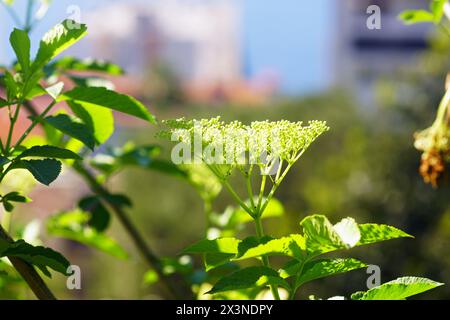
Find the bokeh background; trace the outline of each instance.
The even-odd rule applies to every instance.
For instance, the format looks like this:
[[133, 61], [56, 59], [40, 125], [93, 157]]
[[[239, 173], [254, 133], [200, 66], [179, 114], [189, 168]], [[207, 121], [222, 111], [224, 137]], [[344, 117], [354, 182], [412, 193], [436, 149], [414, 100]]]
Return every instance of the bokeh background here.
[[[298, 232], [298, 222], [309, 213], [324, 213], [334, 222], [351, 215], [360, 223], [373, 222], [394, 225], [414, 235], [414, 240], [396, 240], [353, 251], [353, 256], [381, 267], [383, 282], [405, 275], [420, 275], [448, 284], [417, 299], [450, 299], [450, 258], [448, 251], [450, 240], [450, 198], [447, 184], [435, 189], [424, 183], [418, 172], [420, 153], [413, 148], [413, 133], [431, 125], [444, 87], [445, 77], [450, 67], [450, 37], [430, 25], [404, 26], [396, 17], [403, 9], [426, 7], [428, 2], [423, 0], [323, 0], [309, 1], [287, 0], [206, 0], [116, 1], [58, 0], [51, 5], [46, 17], [33, 31], [34, 49], [43, 33], [55, 24], [74, 14], [89, 26], [89, 35], [67, 54], [106, 59], [122, 65], [128, 74], [113, 80], [117, 90], [131, 94], [144, 101], [159, 119], [186, 117], [210, 117], [220, 115], [225, 118], [246, 121], [269, 119], [308, 120], [327, 120], [332, 130], [317, 141], [295, 167], [276, 197], [285, 205], [285, 216], [266, 221], [267, 232], [275, 236]], [[133, 199], [132, 218], [151, 246], [162, 256], [176, 256], [185, 246], [203, 238], [205, 221], [201, 199], [190, 185], [179, 179], [139, 169], [129, 169], [116, 176], [108, 185], [114, 190], [125, 192]], [[158, 285], [146, 285], [142, 275], [148, 270], [119, 224], [114, 221], [111, 233], [130, 253], [130, 259], [122, 261], [69, 241], [56, 239], [42, 234], [45, 243], [57, 248], [82, 269], [82, 291], [68, 291], [57, 276], [50, 284], [63, 298], [90, 299], [108, 298], [149, 299], [161, 297]], [[66, 171], [64, 176], [49, 188], [33, 187], [34, 204], [21, 207], [14, 217], [14, 227], [19, 228], [32, 218], [38, 222], [53, 213], [71, 208], [76, 199], [89, 191], [80, 179]], [[361, 269], [348, 274], [314, 282], [304, 287], [299, 297], [346, 295], [365, 288], [367, 274]], [[155, 137], [157, 130], [122, 116], [117, 124], [117, 132], [107, 144], [119, 146], [130, 139], [143, 144], [164, 143]], [[0, 64], [10, 64], [14, 57], [7, 44], [7, 36], [16, 23], [0, 9]], [[367, 6], [378, 4], [382, 10], [381, 30], [369, 30], [366, 26]], [[214, 211], [221, 212], [232, 202], [224, 191], [214, 203]], [[25, 7], [26, 1], [17, 1], [17, 8]], [[242, 236], [253, 231], [244, 230]]]

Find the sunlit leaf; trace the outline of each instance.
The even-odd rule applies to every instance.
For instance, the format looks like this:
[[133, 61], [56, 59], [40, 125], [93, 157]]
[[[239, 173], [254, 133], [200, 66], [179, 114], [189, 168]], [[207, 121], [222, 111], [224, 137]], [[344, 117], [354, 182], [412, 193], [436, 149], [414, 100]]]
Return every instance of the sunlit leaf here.
[[411, 296], [413, 296], [443, 285], [443, 283], [439, 283], [425, 278], [411, 277], [404, 277], [388, 282], [364, 292], [357, 292], [350, 297], [354, 300], [403, 300]]
[[14, 29], [10, 36], [10, 42], [13, 49], [16, 55], [18, 61], [24, 73], [28, 72], [30, 65], [30, 40], [28, 36], [27, 32], [19, 29]]
[[266, 267], [250, 267], [236, 271], [220, 279], [208, 293], [208, 294], [212, 294], [225, 291], [236, 290], [258, 287], [262, 287], [270, 284], [274, 284], [281, 285], [288, 288], [289, 286], [283, 279], [279, 277], [278, 273], [274, 270]]
[[79, 210], [69, 212], [56, 215], [50, 218], [47, 223], [47, 230], [52, 236], [73, 240], [121, 259], [127, 259], [128, 254], [115, 240], [108, 236], [95, 230], [94, 228], [88, 226], [87, 224], [90, 218], [89, 213]]
[[238, 247], [240, 240], [233, 238], [220, 238], [213, 240], [202, 240], [188, 247], [183, 250], [184, 253], [219, 253], [236, 254], [238, 251]]
[[95, 146], [95, 139], [91, 130], [84, 123], [80, 122], [77, 118], [71, 117], [65, 114], [57, 114], [59, 115], [46, 117], [44, 120], [46, 123], [60, 131], [65, 134], [75, 139], [80, 141], [84, 144], [89, 148], [93, 150]]
[[83, 24], [79, 24], [72, 20], [67, 19], [53, 28], [45, 34], [42, 40], [35, 60], [32, 65], [33, 71], [36, 71], [43, 67], [59, 54], [71, 46], [87, 34], [87, 27]]
[[73, 90], [66, 92], [61, 96], [60, 101], [66, 101], [71, 100], [83, 106], [101, 107], [110, 109], [124, 113], [154, 123], [156, 122], [154, 116], [152, 116], [144, 105], [132, 97], [127, 95], [122, 94], [100, 87], [75, 87]]
[[80, 160], [81, 158], [79, 155], [69, 150], [52, 146], [46, 145], [44, 146], [34, 146], [22, 152], [17, 158], [40, 157], [52, 158], [59, 159], [69, 159]]

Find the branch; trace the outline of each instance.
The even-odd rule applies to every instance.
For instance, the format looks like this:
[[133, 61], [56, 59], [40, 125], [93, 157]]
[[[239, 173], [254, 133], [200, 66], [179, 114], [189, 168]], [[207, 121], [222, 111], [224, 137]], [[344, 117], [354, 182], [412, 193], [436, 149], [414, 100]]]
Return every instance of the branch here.
[[[57, 300], [53, 294], [47, 286], [41, 277], [37, 272], [32, 265], [17, 257], [8, 257], [14, 267], [26, 282], [38, 299], [43, 300]], [[8, 242], [13, 242], [13, 240], [0, 224], [0, 238]]]
[[[181, 279], [175, 279], [164, 274], [161, 260], [146, 243], [140, 233], [129, 218], [128, 214], [119, 206], [109, 201], [111, 193], [97, 181], [96, 177], [79, 162], [75, 162], [73, 167], [84, 179], [91, 189], [95, 193], [104, 199], [108, 203], [119, 220], [133, 241], [135, 245], [148, 264], [153, 268], [171, 295], [177, 299], [186, 298], [193, 298], [192, 291], [188, 285]], [[33, 116], [37, 116], [37, 112], [34, 107], [30, 102], [25, 102], [24, 105], [25, 109]], [[174, 280], [180, 280], [183, 285], [176, 285]]]
[[94, 193], [103, 198], [105, 202], [107, 202], [114, 212], [132, 239], [135, 245], [149, 265], [153, 268], [166, 288], [177, 300], [187, 296], [192, 298], [192, 292], [188, 285], [183, 282], [184, 286], [176, 285], [173, 280], [176, 280], [164, 273], [162, 261], [150, 248], [146, 243], [143, 237], [129, 218], [126, 212], [118, 205], [110, 201], [111, 197], [111, 193], [103, 186], [98, 182], [94, 175], [85, 168], [81, 162], [75, 162], [72, 167], [83, 177]]

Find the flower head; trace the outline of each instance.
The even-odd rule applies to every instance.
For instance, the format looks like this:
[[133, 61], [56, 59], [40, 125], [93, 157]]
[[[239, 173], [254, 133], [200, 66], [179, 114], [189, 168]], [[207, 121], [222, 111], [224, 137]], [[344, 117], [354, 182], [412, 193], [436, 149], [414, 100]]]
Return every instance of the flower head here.
[[[189, 145], [190, 154], [196, 154], [204, 163], [225, 164], [231, 167], [249, 165], [247, 164], [265, 165], [276, 159], [292, 164], [297, 161], [303, 153], [320, 135], [330, 129], [324, 121], [310, 121], [306, 126], [301, 122], [292, 122], [284, 120], [274, 122], [266, 121], [256, 121], [247, 126], [237, 120], [227, 123], [217, 117], [211, 119], [191, 120], [181, 119], [165, 121], [164, 124], [170, 129], [163, 131], [162, 136], [171, 136], [171, 140], [185, 143]], [[200, 145], [202, 149], [200, 153], [196, 149], [196, 145]]]

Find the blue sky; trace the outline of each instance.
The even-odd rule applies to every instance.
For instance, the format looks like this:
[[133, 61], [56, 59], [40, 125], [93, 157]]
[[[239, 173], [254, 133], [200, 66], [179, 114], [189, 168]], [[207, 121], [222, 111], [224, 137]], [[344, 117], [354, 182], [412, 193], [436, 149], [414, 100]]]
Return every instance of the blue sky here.
[[[237, 0], [242, 7], [243, 18], [242, 25], [243, 31], [242, 40], [246, 64], [245, 71], [250, 76], [266, 70], [273, 70], [280, 76], [282, 92], [294, 94], [301, 94], [325, 88], [329, 80], [327, 73], [330, 68], [332, 47], [331, 40], [334, 21], [334, 0], [317, 0], [311, 1], [289, 0]], [[68, 6], [74, 4], [79, 5], [82, 11], [87, 11], [95, 7], [114, 2], [121, 2], [126, 0], [58, 0], [53, 3], [45, 21], [40, 24], [33, 34], [33, 40], [36, 44], [41, 35], [53, 25], [66, 17], [66, 10]], [[1, 48], [5, 48], [8, 34], [14, 25], [11, 19], [5, 13], [3, 8], [0, 8], [0, 39], [2, 39]], [[12, 55], [11, 51], [1, 49], [0, 54], [0, 63], [5, 63], [9, 61]], [[24, 6], [25, 0], [16, 0], [19, 8]]]

